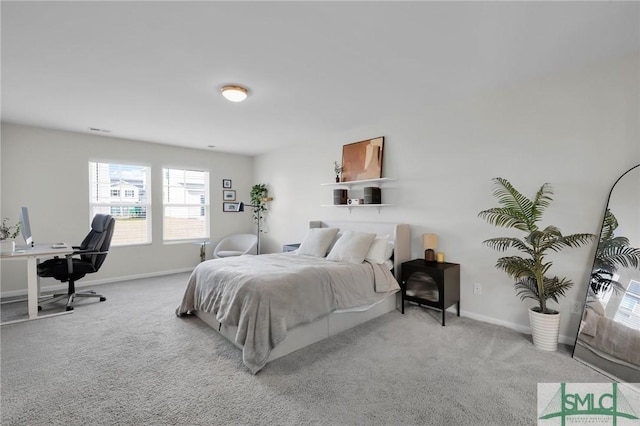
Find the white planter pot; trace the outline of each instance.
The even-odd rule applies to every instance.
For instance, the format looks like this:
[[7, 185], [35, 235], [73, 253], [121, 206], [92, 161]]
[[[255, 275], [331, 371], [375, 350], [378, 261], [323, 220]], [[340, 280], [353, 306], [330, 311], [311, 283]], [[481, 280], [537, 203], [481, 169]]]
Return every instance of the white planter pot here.
[[534, 345], [537, 349], [545, 351], [557, 351], [560, 325], [560, 313], [550, 314], [544, 314], [536, 312], [531, 309], [529, 311], [530, 326]]
[[4, 240], [0, 241], [0, 251], [3, 252], [14, 252], [15, 250], [15, 241], [13, 240]]

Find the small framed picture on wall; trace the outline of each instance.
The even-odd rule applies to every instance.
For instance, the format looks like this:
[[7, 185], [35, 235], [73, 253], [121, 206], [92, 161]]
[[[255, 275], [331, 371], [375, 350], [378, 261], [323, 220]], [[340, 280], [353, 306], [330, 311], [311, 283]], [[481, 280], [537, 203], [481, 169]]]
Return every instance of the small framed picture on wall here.
[[228, 179], [223, 179], [222, 184], [223, 188], [232, 188], [232, 180]]
[[226, 201], [235, 201], [236, 199], [236, 191], [234, 190], [223, 190], [223, 200]]
[[223, 212], [238, 212], [239, 210], [239, 203], [231, 202], [223, 202]]

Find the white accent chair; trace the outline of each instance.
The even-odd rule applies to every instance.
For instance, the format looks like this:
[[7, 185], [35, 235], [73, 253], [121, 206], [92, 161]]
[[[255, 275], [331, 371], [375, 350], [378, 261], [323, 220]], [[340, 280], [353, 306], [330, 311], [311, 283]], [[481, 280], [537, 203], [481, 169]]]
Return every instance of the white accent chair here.
[[213, 258], [220, 258], [250, 254], [256, 254], [257, 245], [258, 239], [256, 234], [234, 234], [224, 238], [215, 246], [213, 253]]

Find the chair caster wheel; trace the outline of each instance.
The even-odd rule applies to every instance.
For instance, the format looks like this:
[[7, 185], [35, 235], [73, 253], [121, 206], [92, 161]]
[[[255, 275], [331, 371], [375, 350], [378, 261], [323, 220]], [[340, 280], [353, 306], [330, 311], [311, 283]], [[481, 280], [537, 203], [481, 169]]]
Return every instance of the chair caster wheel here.
[[67, 306], [65, 310], [67, 311], [71, 311], [75, 309], [71, 306]]
[[99, 300], [101, 302], [108, 300], [105, 298], [107, 297], [100, 297]]

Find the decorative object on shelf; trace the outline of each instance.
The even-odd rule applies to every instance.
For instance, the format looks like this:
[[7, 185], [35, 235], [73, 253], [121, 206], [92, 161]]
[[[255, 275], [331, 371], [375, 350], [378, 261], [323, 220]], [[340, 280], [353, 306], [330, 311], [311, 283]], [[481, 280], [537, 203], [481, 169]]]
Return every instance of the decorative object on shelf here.
[[[499, 258], [495, 266], [516, 280], [514, 286], [521, 300], [534, 299], [539, 305], [529, 309], [529, 315], [534, 346], [541, 350], [553, 351], [557, 349], [560, 320], [560, 313], [546, 306], [549, 298], [557, 303], [560, 296], [564, 296], [566, 291], [574, 285], [567, 277], [545, 276], [554, 262], [545, 260], [545, 255], [550, 251], [557, 252], [566, 247], [578, 247], [592, 241], [594, 235], [587, 233], [563, 235], [558, 227], [550, 225], [543, 229], [539, 228], [538, 224], [542, 219], [545, 210], [552, 200], [553, 191], [549, 183], [543, 184], [532, 200], [518, 192], [508, 180], [498, 177], [493, 179], [494, 183], [493, 195], [497, 198], [500, 206], [482, 211], [477, 215], [493, 225], [516, 229], [526, 233], [522, 238], [508, 237], [499, 237], [485, 240], [483, 244], [501, 252], [513, 248], [522, 252], [527, 256], [523, 257], [513, 255]], [[539, 323], [539, 319], [552, 320], [548, 325]]]
[[360, 199], [354, 198], [356, 199], [348, 199], [347, 202], [348, 205], [361, 205], [365, 204], [364, 201], [364, 199]]
[[351, 208], [369, 208], [373, 207], [377, 209], [378, 213], [380, 213], [382, 207], [386, 207], [393, 206], [390, 204], [367, 204], [364, 198], [357, 200], [363, 200], [364, 203], [358, 204], [349, 204], [347, 200], [348, 192], [349, 191], [354, 188], [356, 189], [360, 187], [378, 186], [378, 187], [390, 182], [394, 182], [398, 179], [392, 178], [378, 178], [374, 179], [371, 179], [356, 181], [345, 182], [345, 181], [334, 183], [335, 182], [327, 183], [322, 183], [321, 186], [328, 186], [336, 188], [340, 188], [340, 190], [346, 192], [345, 199], [343, 204], [337, 204], [335, 198], [336, 194], [341, 194], [334, 191], [334, 202], [331, 204], [320, 205], [323, 207], [332, 207], [347, 208], [351, 214]]
[[437, 234], [431, 233], [423, 234], [422, 239], [422, 243], [424, 251], [425, 249], [424, 255], [425, 261], [429, 262], [433, 262], [436, 260], [435, 253], [435, 249], [437, 249], [438, 243], [438, 239]]
[[0, 227], [0, 250], [3, 252], [11, 252], [15, 251], [15, 243], [14, 239], [19, 235], [21, 223], [19, 222], [15, 225], [7, 225], [8, 218], [4, 218]]
[[333, 204], [336, 205], [346, 205], [347, 203], [347, 199], [348, 193], [346, 189], [334, 189], [333, 192]]
[[223, 190], [223, 200], [226, 201], [235, 201], [236, 197], [236, 191], [234, 190]]
[[349, 144], [343, 146], [342, 167], [342, 182], [381, 178], [382, 174], [383, 149], [384, 137], [379, 137]]
[[223, 188], [229, 189], [232, 188], [232, 180], [228, 179], [224, 179], [223, 178], [222, 183]]
[[342, 171], [342, 165], [339, 165], [337, 161], [334, 161], [334, 166], [335, 180], [337, 183], [340, 182], [340, 175]]
[[437, 263], [444, 263], [445, 261], [445, 254], [443, 252], [440, 252], [436, 253], [436, 259]]
[[367, 204], [381, 204], [381, 189], [378, 187], [364, 187], [363, 192], [364, 190], [364, 203]]

